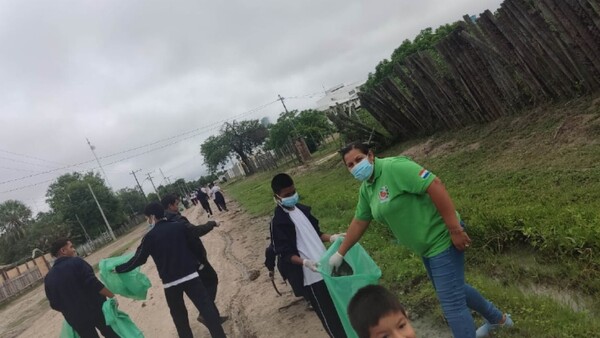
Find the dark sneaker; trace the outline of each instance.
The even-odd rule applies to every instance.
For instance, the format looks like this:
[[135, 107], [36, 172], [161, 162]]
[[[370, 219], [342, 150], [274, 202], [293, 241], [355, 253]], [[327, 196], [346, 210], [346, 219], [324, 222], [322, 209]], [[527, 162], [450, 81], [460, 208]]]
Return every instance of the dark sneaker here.
[[[197, 318], [197, 321], [203, 324], [205, 324], [204, 319], [200, 313]], [[220, 322], [223, 323], [229, 319], [229, 316], [220, 316]]]

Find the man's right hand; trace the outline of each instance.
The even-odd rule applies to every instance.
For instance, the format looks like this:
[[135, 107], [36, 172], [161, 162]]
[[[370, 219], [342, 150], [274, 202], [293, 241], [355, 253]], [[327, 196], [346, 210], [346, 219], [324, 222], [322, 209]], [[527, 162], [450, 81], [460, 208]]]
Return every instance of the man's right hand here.
[[344, 255], [343, 257], [339, 252], [335, 252], [330, 258], [328, 262], [329, 264], [329, 265], [332, 269], [337, 268], [342, 264]]
[[270, 270], [268, 276], [269, 274], [269, 277], [272, 281], [274, 278], [274, 271]]

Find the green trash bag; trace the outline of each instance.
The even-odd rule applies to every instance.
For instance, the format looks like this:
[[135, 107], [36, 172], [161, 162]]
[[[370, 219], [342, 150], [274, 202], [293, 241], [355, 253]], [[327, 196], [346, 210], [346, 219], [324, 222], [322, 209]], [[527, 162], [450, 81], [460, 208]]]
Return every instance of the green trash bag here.
[[102, 309], [105, 319], [107, 325], [111, 327], [121, 338], [142, 338], [145, 336], [143, 334], [126, 313], [118, 310], [116, 301], [112, 298], [108, 298], [103, 304]]
[[145, 274], [140, 272], [140, 266], [131, 271], [126, 273], [116, 273], [112, 271], [115, 267], [128, 261], [133, 257], [133, 253], [130, 253], [120, 256], [103, 259], [99, 262], [100, 277], [106, 287], [114, 293], [129, 298], [137, 300], [146, 300], [147, 292], [151, 285], [150, 281]]
[[63, 321], [62, 329], [60, 334], [60, 338], [80, 338], [80, 337], [74, 329], [70, 326], [66, 320]]
[[343, 239], [339, 238], [331, 245], [319, 262], [320, 263], [318, 269], [323, 277], [345, 331], [349, 338], [358, 338], [358, 336], [352, 327], [348, 318], [347, 309], [349, 303], [351, 299], [359, 289], [365, 286], [378, 283], [382, 273], [380, 269], [360, 244], [356, 243], [344, 256], [344, 260], [347, 265], [343, 264], [346, 267], [340, 271], [331, 271], [328, 263], [329, 259], [339, 248]]

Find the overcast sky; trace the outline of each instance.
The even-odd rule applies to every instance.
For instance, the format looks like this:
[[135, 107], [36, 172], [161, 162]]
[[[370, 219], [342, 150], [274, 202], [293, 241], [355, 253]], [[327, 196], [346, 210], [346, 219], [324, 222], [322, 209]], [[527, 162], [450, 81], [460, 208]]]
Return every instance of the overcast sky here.
[[[156, 184], [162, 181], [158, 168], [172, 178], [196, 179], [205, 172], [199, 150], [203, 139], [217, 132], [223, 121], [237, 117], [243, 119], [269, 117], [273, 122], [282, 109], [279, 101], [254, 112], [248, 112], [275, 100], [278, 94], [289, 98], [286, 103], [290, 109], [312, 108], [320, 96], [306, 96], [338, 84], [362, 80], [405, 39], [412, 39], [422, 29], [460, 20], [464, 14], [480, 14], [484, 9], [496, 10], [501, 0], [488, 0], [282, 1], [193, 1], [105, 0], [41, 1], [0, 1], [0, 183], [0, 202], [9, 199], [22, 200], [35, 211], [46, 210], [45, 193], [51, 180], [67, 172], [97, 167], [86, 141], [86, 136], [94, 144], [113, 188], [133, 187], [135, 183], [130, 171], [140, 169], [139, 179], [153, 170]], [[152, 190], [149, 182], [145, 180], [143, 187], [147, 194]], [[59, 170], [55, 169], [82, 162], [88, 163]]]

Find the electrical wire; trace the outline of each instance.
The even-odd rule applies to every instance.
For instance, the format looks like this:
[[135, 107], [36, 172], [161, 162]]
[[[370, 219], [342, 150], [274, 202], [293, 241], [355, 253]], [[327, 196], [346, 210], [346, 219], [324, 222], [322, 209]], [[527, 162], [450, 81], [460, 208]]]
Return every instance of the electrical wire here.
[[[164, 148], [201, 135], [207, 131], [214, 130], [219, 124], [245, 116], [261, 110], [278, 101], [279, 100], [274, 100], [274, 101], [267, 103], [235, 116], [212, 123], [208, 125], [185, 132], [172, 137], [166, 138], [123, 151], [100, 157], [100, 159], [104, 159], [136, 150], [137, 150], [169, 140], [174, 139], [197, 131], [197, 133], [187, 137], [182, 138], [176, 141], [151, 149], [147, 151], [104, 164], [106, 166], [114, 164], [134, 158]], [[91, 160], [85, 161], [49, 170], [28, 175], [0, 182], [0, 185], [38, 176], [54, 172], [61, 170], [94, 162], [96, 160]], [[47, 180], [33, 184], [15, 188], [4, 191], [0, 191], [0, 193], [5, 193], [23, 189], [48, 182]], [[88, 170], [98, 169], [100, 167], [94, 167]]]

